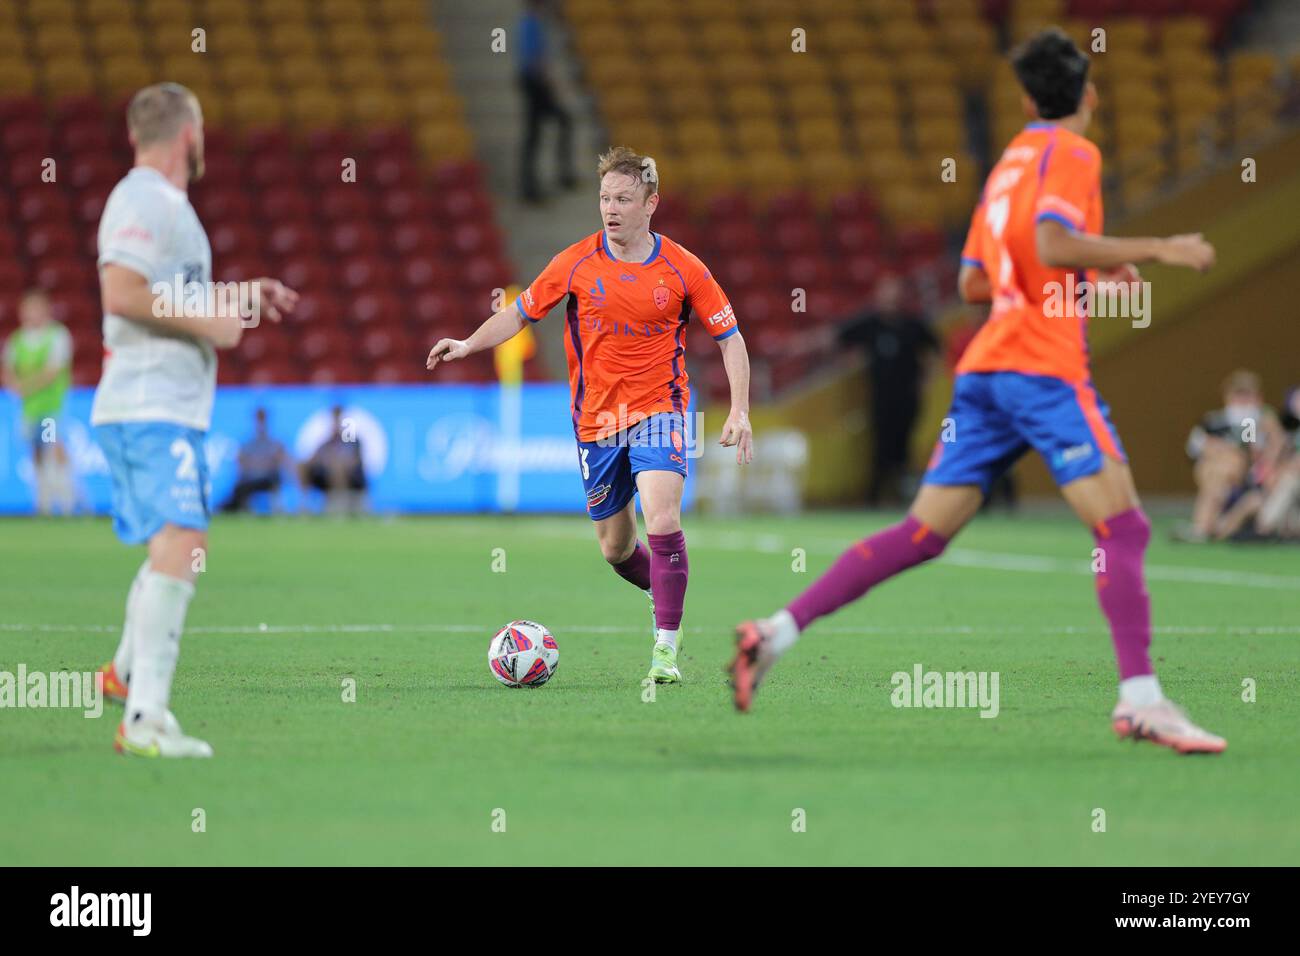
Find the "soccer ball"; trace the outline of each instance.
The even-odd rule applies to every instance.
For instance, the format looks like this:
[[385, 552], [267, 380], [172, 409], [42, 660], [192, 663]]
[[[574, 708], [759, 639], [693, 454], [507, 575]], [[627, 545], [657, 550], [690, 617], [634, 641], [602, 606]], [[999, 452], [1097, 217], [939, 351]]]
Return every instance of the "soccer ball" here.
[[538, 687], [546, 683], [553, 675], [558, 665], [559, 651], [557, 642], [546, 627], [538, 623], [524, 620], [516, 620], [505, 626], [492, 637], [488, 653], [489, 668], [496, 679], [507, 687]]

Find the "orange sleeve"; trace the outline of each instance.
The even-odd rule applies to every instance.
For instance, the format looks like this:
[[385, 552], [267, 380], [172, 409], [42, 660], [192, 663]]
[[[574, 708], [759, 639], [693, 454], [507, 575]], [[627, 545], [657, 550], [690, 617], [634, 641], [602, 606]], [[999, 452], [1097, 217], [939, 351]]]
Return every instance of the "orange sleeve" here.
[[1087, 207], [1100, 189], [1100, 154], [1094, 149], [1088, 149], [1083, 146], [1057, 143], [1050, 147], [1042, 162], [1043, 168], [1034, 214], [1035, 223], [1047, 220], [1057, 221], [1076, 231], [1084, 231], [1087, 221]]
[[960, 261], [962, 265], [967, 265], [987, 271], [983, 250], [983, 240], [985, 219], [984, 214], [985, 205], [982, 199], [972, 217], [971, 224], [961, 254]]
[[716, 340], [724, 339], [738, 331], [737, 321], [732, 307], [725, 293], [717, 281], [698, 259], [687, 259], [685, 279], [687, 291], [692, 308], [704, 324], [707, 331]]
[[554, 257], [537, 277], [522, 293], [515, 302], [519, 310], [530, 322], [536, 323], [546, 316], [553, 307], [566, 296], [569, 290], [569, 284], [576, 261], [574, 256], [567, 249]]

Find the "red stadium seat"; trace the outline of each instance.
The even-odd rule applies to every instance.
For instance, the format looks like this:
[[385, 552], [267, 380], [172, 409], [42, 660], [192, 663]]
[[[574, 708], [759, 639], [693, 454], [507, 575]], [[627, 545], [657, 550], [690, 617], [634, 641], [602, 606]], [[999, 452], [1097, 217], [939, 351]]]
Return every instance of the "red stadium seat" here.
[[335, 269], [324, 260], [314, 256], [300, 256], [287, 259], [283, 261], [276, 277], [301, 294], [309, 291], [324, 292], [333, 288], [335, 281]]
[[428, 224], [414, 223], [403, 223], [392, 230], [390, 237], [390, 248], [398, 257], [413, 254], [445, 253], [448, 243], [447, 234]]
[[56, 257], [43, 260], [36, 264], [33, 271], [34, 283], [49, 292], [60, 291], [73, 291], [96, 292], [98, 285], [97, 271], [94, 263], [81, 258], [67, 257]]
[[268, 252], [276, 256], [283, 257], [320, 252], [320, 242], [315, 230], [307, 226], [294, 223], [282, 223], [274, 227], [267, 237], [266, 247]]
[[252, 202], [245, 189], [214, 186], [205, 179], [191, 189], [191, 200], [202, 221], [210, 226], [216, 223], [226, 221], [250, 221], [254, 215]]
[[325, 219], [335, 222], [347, 222], [364, 221], [370, 218], [372, 202], [364, 191], [355, 184], [336, 183], [322, 189], [318, 197], [319, 209]]
[[455, 297], [443, 290], [429, 289], [417, 294], [411, 302], [410, 317], [413, 327], [423, 329], [444, 329], [461, 317], [461, 311]]
[[287, 223], [306, 225], [313, 220], [315, 211], [312, 199], [299, 188], [278, 187], [263, 191], [259, 198], [260, 217], [264, 222]]
[[261, 256], [261, 231], [250, 225], [236, 222], [225, 222], [210, 228], [209, 239], [213, 257], [237, 256], [243, 258], [251, 258]]
[[25, 245], [25, 252], [30, 259], [41, 259], [48, 256], [74, 256], [77, 251], [77, 235], [72, 227], [58, 223], [49, 223], [34, 226], [27, 231]]
[[343, 260], [340, 276], [342, 288], [355, 292], [392, 287], [395, 280], [394, 271], [387, 261], [376, 256], [358, 256]]
[[367, 327], [377, 326], [392, 327], [398, 326], [402, 321], [405, 308], [402, 300], [392, 293], [385, 291], [367, 291], [355, 296], [349, 304], [348, 315], [351, 324]]
[[343, 320], [339, 297], [332, 292], [313, 288], [298, 289], [300, 298], [294, 311], [285, 318], [284, 324], [293, 329], [304, 329], [318, 326], [329, 327], [338, 325]]
[[418, 290], [433, 287], [444, 288], [454, 280], [454, 271], [443, 258], [433, 255], [417, 254], [409, 257], [402, 262], [400, 268], [403, 281], [409, 290]]
[[327, 248], [340, 258], [351, 256], [369, 256], [379, 252], [382, 244], [379, 231], [372, 225], [367, 222], [348, 222], [336, 224], [328, 229], [327, 236]]
[[357, 382], [362, 381], [362, 377], [355, 363], [350, 359], [344, 357], [327, 359], [313, 365], [309, 375], [309, 380], [312, 384], [325, 385]]
[[425, 220], [432, 218], [434, 214], [434, 203], [425, 193], [418, 189], [397, 187], [393, 189], [383, 191], [380, 196], [379, 205], [380, 210], [387, 219], [394, 222], [403, 222]]
[[19, 294], [28, 287], [26, 271], [19, 263], [11, 259], [5, 258], [0, 260], [0, 296], [11, 296]]

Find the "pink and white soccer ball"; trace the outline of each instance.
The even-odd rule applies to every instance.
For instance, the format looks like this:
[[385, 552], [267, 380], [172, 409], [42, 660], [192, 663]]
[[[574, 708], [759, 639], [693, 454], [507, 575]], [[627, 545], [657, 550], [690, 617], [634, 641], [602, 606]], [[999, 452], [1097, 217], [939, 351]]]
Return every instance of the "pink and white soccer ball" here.
[[497, 632], [490, 644], [488, 654], [489, 667], [494, 677], [506, 687], [538, 687], [546, 683], [555, 672], [559, 659], [559, 649], [554, 637], [544, 625], [525, 620], [515, 620]]

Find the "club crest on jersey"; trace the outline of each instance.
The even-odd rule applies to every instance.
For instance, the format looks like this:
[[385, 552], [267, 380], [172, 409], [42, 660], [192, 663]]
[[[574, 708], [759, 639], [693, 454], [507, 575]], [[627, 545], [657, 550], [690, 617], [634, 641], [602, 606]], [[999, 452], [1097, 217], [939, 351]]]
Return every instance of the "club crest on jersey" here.
[[662, 284], [664, 280], [660, 280], [660, 284], [654, 288], [652, 293], [654, 303], [661, 312], [666, 309], [671, 299], [670, 291]]

